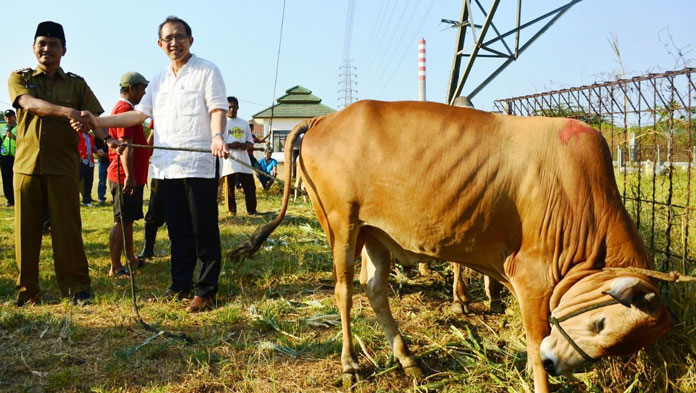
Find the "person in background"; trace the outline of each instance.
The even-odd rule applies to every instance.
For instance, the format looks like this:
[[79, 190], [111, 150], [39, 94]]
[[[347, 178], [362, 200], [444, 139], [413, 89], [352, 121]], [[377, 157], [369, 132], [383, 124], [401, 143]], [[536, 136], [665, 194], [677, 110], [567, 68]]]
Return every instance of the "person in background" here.
[[[255, 185], [252, 170], [231, 159], [223, 159], [221, 167], [221, 176], [225, 177], [227, 187], [226, 192], [226, 204], [229, 215], [236, 215], [237, 209], [235, 198], [235, 185], [241, 184], [244, 193], [247, 212], [250, 216], [258, 214], [256, 210], [257, 201], [255, 191]], [[227, 123], [225, 137], [225, 142], [231, 153], [231, 156], [251, 166], [248, 149], [253, 148], [253, 139], [247, 122], [243, 119], [237, 117], [238, 105], [238, 101], [236, 97], [231, 96], [226, 98], [228, 102]]]
[[13, 110], [9, 109], [4, 112], [6, 124], [0, 129], [0, 170], [2, 178], [3, 188], [3, 192], [7, 200], [6, 205], [8, 208], [14, 206], [13, 173], [13, 169], [16, 146], [16, 138], [17, 132], [16, 125], [16, 115]]
[[[261, 170], [270, 174], [275, 177], [277, 176], [277, 160], [272, 158], [272, 149], [268, 148], [265, 151], [265, 157], [258, 161]], [[272, 185], [274, 183], [274, 179], [262, 175], [257, 173], [257, 176], [262, 185], [264, 190], [268, 190]]]
[[[136, 257], [138, 260], [138, 267], [144, 266], [146, 259], [152, 259], [155, 255], [155, 247], [157, 231], [166, 221], [166, 210], [165, 199], [163, 193], [159, 192], [160, 188], [160, 179], [152, 178], [150, 181], [150, 198], [148, 204], [148, 209], [145, 216], [144, 235], [143, 249]], [[149, 125], [150, 133], [147, 139], [147, 144], [152, 146], [154, 142], [154, 125], [151, 120]]]
[[297, 172], [296, 167], [297, 159], [299, 156], [302, 140], [305, 134], [300, 134], [298, 138], [295, 141], [293, 145], [292, 157], [293, 177], [297, 177]]
[[82, 186], [82, 204], [88, 207], [92, 206], [92, 201], [91, 192], [93, 184], [94, 170], [94, 154], [96, 154], [96, 148], [93, 135], [86, 130], [79, 130], [78, 135], [79, 139], [78, 144], [78, 148], [80, 160], [79, 169], [79, 181]]
[[106, 195], [107, 177], [107, 173], [110, 161], [109, 162], [109, 157], [108, 146], [107, 148], [100, 138], [95, 138], [96, 152], [97, 157], [98, 177], [97, 193], [98, 199], [98, 204], [102, 205], [106, 203]]
[[[122, 265], [121, 260], [122, 252], [133, 266], [140, 266], [140, 261], [136, 260], [133, 249], [133, 222], [143, 218], [143, 190], [147, 180], [150, 149], [137, 148], [128, 146], [120, 156], [115, 152], [111, 152], [111, 164], [108, 169], [108, 179], [113, 202], [114, 223], [109, 236], [111, 267], [109, 275], [116, 278], [128, 276], [131, 272]], [[112, 115], [132, 111], [145, 94], [145, 90], [149, 82], [140, 74], [136, 72], [128, 72], [121, 77], [120, 84], [120, 98], [112, 111]], [[146, 145], [147, 141], [142, 123], [127, 127], [110, 128], [109, 132], [111, 136], [126, 144]], [[124, 248], [124, 233], [125, 235], [125, 251]]]
[[[253, 146], [247, 150], [252, 167], [261, 170], [259, 163], [254, 156], [254, 151], [262, 151], [266, 150], [262, 147], [255, 147]], [[262, 138], [259, 138], [253, 133], [255, 125], [254, 120], [249, 120], [248, 124], [253, 140], [253, 144], [265, 143], [270, 135], [270, 133]]]
[[[70, 296], [74, 304], [83, 305], [89, 303], [92, 297], [88, 263], [83, 244], [79, 197], [78, 165], [80, 160], [77, 147], [79, 136], [70, 126], [85, 129], [91, 122], [90, 116], [83, 116], [81, 109], [100, 114], [103, 110], [97, 99], [83, 78], [63, 71], [59, 64], [66, 52], [66, 43], [63, 27], [58, 23], [46, 21], [37, 26], [32, 48], [39, 65], [34, 69], [28, 68], [12, 72], [8, 81], [9, 96], [13, 107], [17, 109], [18, 132], [14, 171], [15, 221], [15, 254], [19, 273], [16, 283], [17, 297], [15, 305], [19, 307], [37, 302], [40, 298], [39, 277], [39, 261], [43, 223], [48, 211], [50, 219], [55, 276], [62, 296]], [[121, 144], [102, 129], [95, 129], [95, 133], [113, 149], [120, 148]]]

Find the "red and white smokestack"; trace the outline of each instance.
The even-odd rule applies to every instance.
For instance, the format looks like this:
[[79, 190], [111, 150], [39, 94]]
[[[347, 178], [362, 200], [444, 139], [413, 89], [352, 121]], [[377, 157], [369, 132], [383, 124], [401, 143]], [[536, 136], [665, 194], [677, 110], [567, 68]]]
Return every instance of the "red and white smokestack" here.
[[425, 39], [421, 38], [418, 42], [418, 97], [419, 101], [426, 101], [426, 64]]

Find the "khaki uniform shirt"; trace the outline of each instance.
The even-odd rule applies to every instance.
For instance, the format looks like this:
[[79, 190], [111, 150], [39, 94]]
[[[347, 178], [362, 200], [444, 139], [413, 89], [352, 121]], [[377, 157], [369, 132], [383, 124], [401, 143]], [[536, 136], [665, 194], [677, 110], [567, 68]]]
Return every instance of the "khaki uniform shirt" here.
[[18, 106], [18, 98], [22, 95], [27, 94], [54, 104], [81, 110], [88, 110], [96, 115], [103, 113], [102, 107], [84, 79], [72, 73], [66, 73], [60, 68], [50, 76], [38, 66], [35, 70], [27, 69], [14, 72], [10, 75], [8, 82], [9, 93], [14, 107], [17, 108], [17, 134], [14, 172], [28, 175], [64, 175], [77, 176], [79, 159], [78, 148], [78, 134], [71, 127], [68, 119], [56, 117], [39, 117]]

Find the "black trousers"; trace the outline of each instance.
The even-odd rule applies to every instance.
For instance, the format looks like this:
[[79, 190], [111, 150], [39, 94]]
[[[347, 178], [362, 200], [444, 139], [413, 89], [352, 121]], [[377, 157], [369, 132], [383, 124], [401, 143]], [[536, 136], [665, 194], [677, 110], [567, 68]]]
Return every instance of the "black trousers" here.
[[147, 212], [145, 216], [145, 226], [153, 226], [155, 230], [163, 225], [166, 221], [166, 210], [164, 197], [164, 193], [160, 192], [160, 182], [163, 180], [157, 179], [151, 179], [150, 188], [150, 197]]
[[91, 196], [91, 192], [93, 184], [94, 176], [94, 166], [85, 165], [80, 161], [79, 168], [79, 180], [82, 185], [82, 203], [85, 204], [92, 203], [93, 200]]
[[[221, 251], [216, 198], [217, 186], [217, 178], [186, 178], [182, 179], [165, 179], [160, 181], [158, 194], [163, 193], [165, 198], [168, 231], [171, 244], [171, 266], [172, 282], [170, 289], [174, 291], [188, 291], [195, 287], [195, 295], [205, 297], [214, 297], [218, 289], [218, 282], [221, 266]], [[195, 279], [193, 275], [197, 265], [199, 269]]]
[[241, 184], [244, 194], [247, 212], [251, 214], [256, 213], [257, 203], [254, 178], [252, 174], [242, 173], [234, 173], [227, 176], [226, 182], [227, 188], [226, 196], [227, 208], [230, 213], [237, 213], [237, 208], [235, 198], [235, 192], [236, 184]]
[[13, 175], [14, 156], [10, 155], [5, 156], [0, 156], [0, 170], [2, 178], [3, 188], [3, 192], [7, 200], [8, 204], [14, 205], [14, 198]]

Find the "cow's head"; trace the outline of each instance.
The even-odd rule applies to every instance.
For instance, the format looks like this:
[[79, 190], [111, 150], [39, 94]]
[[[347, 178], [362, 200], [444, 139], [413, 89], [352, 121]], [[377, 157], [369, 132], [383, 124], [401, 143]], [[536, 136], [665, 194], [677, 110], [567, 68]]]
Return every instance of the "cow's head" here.
[[606, 356], [630, 354], [651, 343], [667, 331], [672, 322], [671, 315], [662, 304], [656, 287], [644, 277], [637, 275], [618, 276], [606, 273], [596, 273], [577, 282], [562, 296], [558, 305], [552, 312], [551, 320], [551, 333], [541, 342], [540, 353], [542, 362], [546, 371], [552, 375], [565, 373], [586, 362]]

